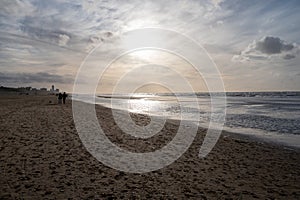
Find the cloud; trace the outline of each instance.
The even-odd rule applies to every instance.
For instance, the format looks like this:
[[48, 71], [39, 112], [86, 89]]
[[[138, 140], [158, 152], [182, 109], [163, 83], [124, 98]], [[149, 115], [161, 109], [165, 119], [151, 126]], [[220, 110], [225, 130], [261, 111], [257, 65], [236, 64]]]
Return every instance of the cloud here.
[[58, 30], [40, 29], [42, 28], [32, 27], [27, 25], [23, 25], [22, 27], [21, 25], [21, 30], [25, 33], [30, 37], [34, 39], [40, 40], [48, 42], [55, 44], [59, 46], [66, 46], [69, 41], [71, 38], [70, 34], [64, 31]]
[[235, 55], [233, 56], [232, 61], [241, 61], [241, 62], [253, 60], [263, 60], [272, 58], [277, 57], [287, 60], [295, 58], [296, 56], [299, 52], [299, 46], [296, 44], [289, 43], [283, 40], [278, 37], [268, 36], [266, 36], [261, 39], [257, 41], [255, 40], [251, 43], [250, 43], [246, 49], [242, 51], [239, 55]]
[[221, 3], [225, 1], [226, 0], [212, 0], [212, 4], [213, 3], [215, 7], [219, 7]]
[[290, 54], [286, 54], [283, 58], [287, 60], [295, 58], [297, 56]]
[[58, 45], [61, 46], [66, 46], [69, 40], [70, 40], [70, 36], [69, 36], [65, 34], [59, 34], [58, 37]]
[[[299, 49], [298, 45], [268, 35], [279, 35], [287, 41], [299, 41], [299, 31], [298, 20], [300, 15], [297, 2], [288, 2], [275, 1], [270, 2], [257, 0], [251, 1], [236, 0], [232, 1], [220, 0], [189, 0], [185, 1], [177, 0], [171, 2], [165, 1], [147, 1], [142, 3], [137, 0], [125, 1], [113, 0], [109, 1], [103, 0], [69, 0], [65, 1], [55, 0], [50, 1], [28, 0], [1, 0], [0, 5], [0, 51], [1, 81], [5, 80], [11, 82], [18, 81], [20, 85], [21, 81], [38, 80], [56, 80], [60, 82], [65, 82], [67, 77], [51, 77], [57, 74], [75, 74], [82, 61], [91, 50], [99, 45], [103, 50], [95, 60], [101, 66], [101, 57], [110, 56], [111, 49], [119, 48], [119, 40], [124, 32], [138, 28], [151, 27], [171, 29], [182, 33], [203, 45], [208, 50], [212, 57], [220, 67], [220, 71], [230, 71], [232, 77], [238, 77], [242, 74], [254, 73], [246, 70], [255, 68], [259, 68], [261, 63], [266, 68], [278, 71], [282, 68], [288, 71], [299, 71], [299, 60], [297, 56]], [[244, 62], [243, 66], [252, 66], [247, 68], [241, 68], [239, 63], [231, 63], [231, 57], [236, 54], [232, 60], [238, 61], [253, 60], [263, 60], [265, 63], [253, 62]], [[35, 72], [49, 72], [49, 76], [43, 76]], [[273, 63], [274, 58], [289, 62]], [[263, 36], [269, 36], [268, 39], [259, 39]], [[270, 70], [266, 70], [266, 74], [260, 73], [265, 76]], [[270, 86], [274, 82], [268, 82]], [[291, 84], [294, 88], [297, 84]], [[252, 42], [255, 37], [257, 41]], [[95, 75], [91, 71], [91, 76]]]
[[88, 44], [85, 50], [87, 51], [85, 52], [89, 52], [93, 49], [98, 45], [101, 43], [106, 42], [109, 40], [111, 40], [113, 36], [113, 33], [108, 31], [109, 32], [101, 32], [97, 34], [91, 36], [88, 41]]
[[33, 12], [34, 12], [35, 8], [34, 7], [31, 3], [27, 1], [17, 0], [2, 0], [0, 3], [0, 11], [2, 15], [8, 16], [8, 15], [16, 17], [17, 16], [25, 16]]
[[39, 82], [46, 83], [48, 82], [53, 83], [62, 83], [66, 84], [74, 82], [73, 81], [73, 79], [71, 75], [63, 75], [51, 74], [46, 72], [30, 73], [1, 73], [0, 71], [0, 83], [2, 84], [21, 83], [26, 83], [26, 84]]
[[277, 37], [268, 36], [257, 42], [256, 43], [255, 49], [260, 52], [266, 54], [270, 55], [271, 54], [276, 54], [280, 53], [284, 51], [289, 51], [293, 49], [295, 45], [287, 43], [279, 38]]

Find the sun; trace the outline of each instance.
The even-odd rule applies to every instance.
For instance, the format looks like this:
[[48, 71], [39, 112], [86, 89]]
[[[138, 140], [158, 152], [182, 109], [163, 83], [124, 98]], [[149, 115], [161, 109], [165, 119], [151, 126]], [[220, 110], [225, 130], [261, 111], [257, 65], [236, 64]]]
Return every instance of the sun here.
[[134, 58], [146, 61], [152, 61], [160, 54], [159, 50], [151, 49], [138, 49], [130, 53], [130, 56]]
[[139, 52], [138, 55], [145, 56], [153, 53], [154, 52], [149, 50], [153, 49], [162, 48], [166, 45], [163, 44], [166, 44], [166, 40], [162, 37], [160, 33], [156, 31], [154, 32], [152, 28], [139, 28], [141, 29], [137, 29], [130, 31], [126, 32], [120, 39], [121, 43], [120, 44], [121, 49], [125, 50], [126, 51], [132, 51]]

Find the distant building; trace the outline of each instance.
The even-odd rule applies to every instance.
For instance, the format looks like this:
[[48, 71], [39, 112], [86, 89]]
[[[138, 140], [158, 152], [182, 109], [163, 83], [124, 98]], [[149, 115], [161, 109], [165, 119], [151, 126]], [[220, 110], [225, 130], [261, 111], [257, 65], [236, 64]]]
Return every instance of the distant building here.
[[29, 87], [25, 87], [25, 90], [30, 91], [31, 89], [30, 85]]
[[40, 88], [41, 91], [47, 91], [47, 88]]
[[59, 93], [59, 89], [58, 88], [54, 91], [58, 93]]

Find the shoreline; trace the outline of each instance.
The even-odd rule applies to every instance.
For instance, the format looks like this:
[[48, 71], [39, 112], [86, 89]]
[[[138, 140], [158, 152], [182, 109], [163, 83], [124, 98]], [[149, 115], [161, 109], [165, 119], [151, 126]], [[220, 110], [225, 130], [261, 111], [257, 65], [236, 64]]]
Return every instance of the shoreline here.
[[[69, 198], [82, 199], [91, 198], [98, 199], [121, 198], [158, 199], [163, 198], [180, 199], [185, 198], [204, 199], [229, 198], [258, 199], [273, 198], [281, 199], [285, 198], [296, 199], [300, 197], [300, 163], [299, 150], [284, 149], [277, 145], [260, 142], [245, 138], [243, 139], [224, 132], [211, 152], [205, 158], [199, 159], [198, 154], [205, 133], [205, 129], [200, 128], [191, 146], [178, 160], [166, 167], [149, 173], [140, 174], [121, 172], [104, 165], [93, 157], [82, 144], [75, 127], [72, 114], [72, 105], [69, 99], [66, 105], [57, 105], [55, 96], [21, 96], [10, 97], [0, 96], [1, 136], [0, 163], [1, 173], [0, 182], [1, 192], [0, 197], [4, 199], [19, 198], [29, 199], [36, 198]], [[112, 118], [111, 109], [103, 107], [96, 106], [99, 122], [110, 140], [122, 148], [135, 152], [149, 152], [161, 148], [172, 139], [178, 127], [178, 121], [169, 120], [160, 133], [148, 139], [136, 140], [120, 131]], [[147, 117], [136, 115], [132, 117], [142, 124], [147, 122]]]
[[[270, 132], [264, 130], [258, 129], [260, 130], [253, 130], [249, 128], [236, 128], [240, 131], [231, 130], [235, 128], [232, 128], [224, 127], [223, 126], [222, 135], [225, 134], [228, 136], [230, 135], [238, 139], [244, 139], [249, 140], [256, 141], [259, 143], [266, 143], [284, 148], [288, 148], [296, 150], [300, 150], [300, 135], [290, 134], [283, 134], [276, 132], [272, 132], [271, 134], [267, 134]], [[155, 118], [162, 118], [158, 115], [153, 114], [151, 115], [143, 113], [137, 113], [129, 111], [129, 113], [137, 114], [148, 115]], [[203, 129], [208, 129], [207, 125], [204, 125], [198, 124], [198, 128]], [[117, 110], [116, 108], [112, 110], [115, 110], [119, 112], [126, 112], [126, 110], [118, 109]], [[171, 121], [169, 122], [176, 121], [180, 121], [180, 119], [173, 119], [171, 118], [167, 120]], [[99, 104], [94, 104], [97, 106], [111, 109], [113, 109]], [[189, 122], [195, 123], [195, 122], [187, 120], [184, 121]], [[91, 104], [89, 102], [79, 101], [82, 102]], [[73, 99], [77, 102], [79, 100]], [[246, 133], [242, 133], [245, 132], [246, 130]]]

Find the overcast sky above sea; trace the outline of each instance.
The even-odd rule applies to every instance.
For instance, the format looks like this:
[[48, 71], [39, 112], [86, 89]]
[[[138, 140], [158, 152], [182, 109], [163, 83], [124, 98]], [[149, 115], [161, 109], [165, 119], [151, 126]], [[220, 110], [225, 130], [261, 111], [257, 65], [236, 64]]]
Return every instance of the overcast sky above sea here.
[[[101, 69], [101, 56], [108, 56], [114, 48], [119, 48], [119, 42], [125, 32], [141, 28], [151, 27], [171, 30], [185, 35], [203, 46], [216, 64], [221, 75], [226, 91], [259, 91], [282, 90], [300, 90], [300, 1], [265, 0], [267, 1], [255, 0], [251, 1], [239, 0], [157, 1], [139, 1], [55, 0], [46, 1], [42, 0], [1, 0], [0, 5], [0, 85], [17, 87], [19, 86], [46, 87], [50, 88], [52, 84], [71, 93], [77, 72], [84, 59], [96, 48], [102, 48], [100, 57], [94, 61]], [[123, 74], [131, 71], [143, 64], [155, 64], [155, 60], [164, 60], [169, 67], [174, 68], [192, 84], [197, 91], [206, 91], [205, 83], [187, 62], [173, 55], [169, 55], [165, 52], [155, 52], [147, 50], [126, 55], [113, 63], [102, 76], [98, 92], [109, 93]], [[145, 77], [152, 77], [154, 83], [157, 78], [168, 80], [176, 87], [180, 88], [180, 81], [169, 71], [164, 69], [160, 70], [149, 65], [134, 71], [128, 84], [134, 85], [136, 81]], [[87, 73], [82, 83], [88, 82], [90, 76], [101, 76], [91, 71]], [[161, 87], [156, 85], [152, 87], [144, 87], [152, 91], [164, 91]]]

